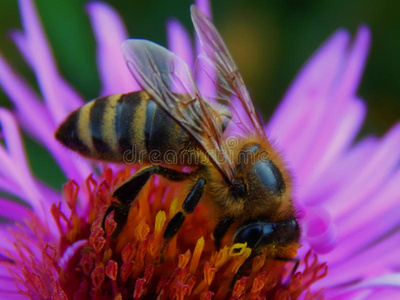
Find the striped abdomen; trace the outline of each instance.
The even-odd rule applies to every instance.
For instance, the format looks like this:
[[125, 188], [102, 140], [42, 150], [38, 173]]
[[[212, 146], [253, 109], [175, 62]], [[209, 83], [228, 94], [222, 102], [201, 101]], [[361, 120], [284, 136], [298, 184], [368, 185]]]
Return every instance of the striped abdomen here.
[[[188, 134], [179, 125], [151, 100], [148, 94], [144, 92], [133, 92], [126, 94], [119, 94], [101, 98], [91, 101], [69, 115], [56, 132], [56, 138], [67, 147], [87, 157], [108, 161], [138, 163], [149, 161], [149, 153], [162, 155], [168, 151], [177, 151], [186, 147], [190, 141]], [[159, 160], [160, 158], [153, 157], [153, 159]]]

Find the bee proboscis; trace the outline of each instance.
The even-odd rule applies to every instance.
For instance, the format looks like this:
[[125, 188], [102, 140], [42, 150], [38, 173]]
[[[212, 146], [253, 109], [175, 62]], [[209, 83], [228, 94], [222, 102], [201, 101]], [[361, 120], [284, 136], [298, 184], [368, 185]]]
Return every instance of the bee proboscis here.
[[[208, 71], [216, 89], [216, 97], [210, 99], [201, 94], [186, 63], [176, 55], [165, 48], [149, 41], [133, 39], [124, 42], [122, 48], [129, 70], [142, 87], [142, 91], [103, 97], [88, 103], [71, 114], [56, 132], [57, 139], [71, 149], [87, 157], [114, 162], [123, 162], [128, 151], [138, 163], [151, 163], [151, 153], [155, 151], [162, 155], [172, 150], [180, 159], [188, 150], [192, 154], [174, 164], [191, 167], [191, 172], [182, 172], [166, 165], [151, 165], [141, 169], [116, 190], [112, 196], [118, 201], [109, 208], [115, 211], [114, 217], [120, 230], [127, 220], [127, 211], [141, 189], [152, 175], [157, 174], [169, 180], [190, 183], [189, 191], [181, 209], [167, 224], [164, 234], [166, 242], [173, 238], [185, 220], [186, 215], [192, 213], [200, 200], [210, 207], [217, 219], [213, 235], [217, 249], [229, 230], [234, 228], [231, 243], [246, 243], [257, 254], [268, 251], [267, 256], [274, 259], [291, 260], [295, 254], [285, 249], [297, 249], [300, 236], [300, 230], [292, 200], [291, 180], [283, 160], [266, 137], [263, 128], [242, 78], [222, 39], [211, 21], [193, 5], [191, 9], [192, 19], [204, 53], [197, 59], [196, 67]], [[233, 145], [228, 140], [233, 137], [237, 140]]]

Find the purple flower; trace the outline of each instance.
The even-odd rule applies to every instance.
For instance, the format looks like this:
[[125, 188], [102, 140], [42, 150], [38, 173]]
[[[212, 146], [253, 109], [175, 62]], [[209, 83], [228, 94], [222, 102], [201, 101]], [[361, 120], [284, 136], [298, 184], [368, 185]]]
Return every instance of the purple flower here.
[[[295, 201], [303, 231], [302, 246], [297, 252], [301, 261], [299, 277], [292, 277], [291, 292], [283, 285], [279, 286], [280, 296], [306, 298], [322, 296], [334, 299], [395, 298], [399, 295], [400, 277], [398, 270], [400, 260], [396, 250], [400, 243], [399, 218], [400, 205], [399, 170], [400, 126], [396, 125], [382, 138], [369, 136], [356, 142], [355, 138], [363, 122], [366, 111], [365, 105], [356, 93], [369, 48], [370, 36], [368, 28], [362, 26], [351, 43], [348, 31], [338, 30], [313, 56], [300, 72], [265, 129], [267, 135], [283, 153], [295, 179]], [[140, 297], [151, 278], [157, 275], [156, 267], [142, 266], [144, 271], [135, 275], [131, 290], [121, 288], [121, 281], [125, 276], [134, 276], [136, 270], [125, 256], [130, 252], [129, 244], [120, 246], [122, 258], [121, 262], [110, 254], [110, 237], [115, 224], [112, 219], [106, 220], [105, 233], [98, 222], [104, 214], [102, 202], [110, 201], [108, 191], [129, 175], [123, 166], [105, 166], [100, 176], [90, 175], [99, 169], [99, 165], [88, 161], [65, 149], [53, 138], [54, 131], [70, 112], [83, 104], [84, 100], [60, 75], [33, 4], [31, 0], [19, 0], [23, 30], [12, 32], [11, 36], [23, 56], [36, 75], [40, 90], [39, 96], [10, 66], [0, 54], [0, 85], [14, 104], [14, 111], [0, 109], [0, 133], [4, 143], [0, 143], [0, 217], [8, 221], [0, 224], [0, 299], [24, 299], [28, 296], [34, 299], [65, 299], [78, 290], [80, 299], [90, 296], [98, 297], [106, 290], [122, 298], [125, 291], [133, 292], [133, 297]], [[128, 36], [119, 17], [109, 6], [93, 1], [87, 7], [98, 45], [97, 58], [102, 87], [100, 95], [130, 92], [141, 89], [127, 69], [119, 47]], [[19, 126], [47, 149], [70, 180], [64, 187], [63, 195], [39, 180], [31, 173], [20, 135]], [[201, 240], [193, 243], [190, 271], [205, 275], [204, 283], [189, 281], [176, 281], [171, 289], [175, 296], [199, 292], [195, 289], [218, 275], [217, 267], [201, 260], [200, 264], [204, 269], [197, 268], [200, 256], [213, 253]], [[193, 48], [189, 35], [177, 20], [170, 20], [167, 25], [169, 48], [181, 57], [192, 67], [200, 47]], [[155, 223], [147, 225], [138, 221], [134, 228], [137, 241], [149, 243], [157, 239], [163, 225], [161, 205], [154, 211], [154, 201], [148, 205], [153, 211], [147, 212]], [[174, 202], [170, 192], [155, 180], [143, 203], [150, 199], [168, 199], [171, 209]], [[237, 286], [238, 295], [250, 297], [256, 284], [250, 285], [243, 280]], [[186, 253], [178, 258], [179, 250], [172, 251], [175, 255], [179, 267], [183, 270], [190, 257]], [[199, 77], [199, 86], [202, 91], [213, 92], [208, 79]], [[267, 295], [268, 276], [264, 275], [259, 296]], [[204, 0], [197, 3], [201, 10], [210, 16], [209, 2]], [[167, 279], [159, 279], [159, 284], [166, 292], [168, 288]], [[204, 290], [202, 297], [210, 299], [213, 292]], [[311, 258], [310, 250], [318, 255], [318, 261]], [[325, 265], [317, 262], [325, 262], [329, 270], [325, 277]], [[15, 197], [23, 200], [23, 204], [10, 199]], [[241, 260], [231, 256], [232, 264]], [[69, 278], [69, 287], [62, 281]]]

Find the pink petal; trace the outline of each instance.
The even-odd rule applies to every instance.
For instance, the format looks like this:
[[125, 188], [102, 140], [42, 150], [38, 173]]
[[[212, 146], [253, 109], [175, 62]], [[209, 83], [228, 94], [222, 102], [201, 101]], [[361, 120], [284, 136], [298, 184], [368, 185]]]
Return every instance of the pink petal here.
[[29, 50], [29, 47], [26, 39], [23, 32], [19, 30], [11, 30], [9, 34], [10, 37], [13, 41], [22, 55], [25, 61], [31, 66], [34, 64], [32, 56]]
[[[30, 123], [30, 127], [34, 127], [32, 131], [35, 132], [40, 136], [47, 132], [46, 128], [55, 128], [46, 108], [41, 102], [33, 90], [19, 77], [15, 73], [0, 55], [0, 84], [6, 93], [23, 116]], [[31, 114], [33, 110], [36, 114]]]
[[379, 287], [372, 289], [367, 287], [370, 292], [368, 296], [363, 298], [363, 300], [366, 299], [375, 299], [394, 300], [398, 300], [400, 291], [399, 290], [400, 286], [390, 286], [383, 288], [384, 287]]
[[[34, 67], [34, 61], [32, 56], [29, 50], [29, 45], [27, 40], [22, 32], [18, 30], [14, 30], [10, 32], [10, 37], [12, 38], [18, 49], [20, 51], [24, 58], [33, 69]], [[63, 95], [68, 101], [67, 108], [71, 111], [81, 106], [83, 103], [79, 95], [66, 81], [59, 77], [59, 84], [62, 91], [63, 89]]]
[[[197, 84], [202, 95], [211, 99], [215, 98], [217, 93], [215, 85], [216, 79], [216, 72], [213, 66], [210, 66], [202, 56], [203, 52], [201, 45], [200, 40], [197, 34], [195, 36], [195, 52], [197, 57], [195, 61], [195, 65], [193, 69]], [[198, 0], [194, 2], [201, 12], [202, 12], [208, 17], [212, 20], [212, 14], [209, 0]]]
[[81, 251], [82, 247], [87, 244], [87, 240], [79, 240], [75, 242], [65, 250], [61, 258], [59, 259], [58, 264], [59, 264], [61, 268], [65, 269], [68, 267], [68, 263], [70, 263], [71, 258], [79, 251]]
[[337, 193], [326, 202], [325, 207], [336, 219], [347, 213], [351, 214], [353, 209], [359, 206], [365, 199], [367, 197], [377, 190], [393, 171], [400, 160], [400, 153], [396, 150], [400, 148], [400, 124], [398, 124], [386, 135], [373, 155], [365, 162], [363, 167], [358, 170], [358, 175], [339, 189]]
[[399, 218], [398, 214], [393, 212], [400, 211], [400, 204], [398, 200], [400, 199], [400, 188], [398, 184], [400, 177], [400, 170], [396, 175], [392, 177], [390, 181], [387, 185], [383, 186], [379, 194], [368, 199], [364, 204], [354, 211], [354, 214], [338, 222], [339, 241], [340, 245], [333, 255], [336, 257], [342, 257], [365, 247], [387, 235], [398, 227], [399, 222]]
[[[322, 204], [335, 194], [343, 186], [344, 186], [359, 174], [359, 169], [366, 164], [365, 163], [376, 149], [378, 145], [377, 138], [370, 137], [358, 143], [344, 155], [328, 168], [319, 176], [319, 180], [314, 184], [314, 188], [302, 193], [304, 198], [300, 199], [307, 205], [313, 206]], [[299, 187], [300, 191], [301, 187]]]
[[92, 172], [87, 162], [82, 160], [78, 161], [70, 158], [76, 156], [65, 149], [55, 140], [54, 135], [56, 128], [47, 109], [39, 99], [33, 90], [19, 77], [15, 73], [0, 55], [0, 84], [6, 93], [13, 102], [17, 109], [17, 115], [21, 124], [26, 131], [44, 145], [54, 157], [68, 177], [74, 178], [78, 181], [82, 181]]
[[0, 206], [1, 208], [0, 213], [0, 217], [12, 220], [13, 221], [21, 221], [29, 216], [28, 212], [29, 208], [16, 202], [12, 200], [0, 198]]
[[[0, 223], [0, 232], [1, 234], [0, 245], [2, 252], [0, 255], [1, 260], [7, 259], [15, 255], [17, 255], [17, 251], [16, 250], [15, 245], [13, 245], [13, 241], [15, 240], [15, 237], [12, 232], [11, 234], [10, 225], [5, 223]], [[4, 266], [1, 262], [0, 265], [0, 269], [5, 267]]]
[[321, 208], [308, 208], [305, 216], [302, 223], [302, 227], [304, 239], [308, 242], [311, 248], [318, 253], [323, 254], [331, 251], [335, 247], [337, 243], [336, 236], [336, 231], [333, 224], [328, 212], [327, 212]]
[[349, 103], [344, 110], [336, 113], [332, 112], [332, 117], [340, 121], [335, 124], [335, 128], [329, 131], [325, 131], [324, 134], [320, 134], [319, 137], [315, 137], [314, 145], [309, 150], [308, 157], [305, 157], [300, 163], [300, 165], [297, 169], [297, 173], [301, 182], [299, 186], [298, 194], [299, 198], [303, 198], [307, 194], [312, 193], [312, 191], [315, 186], [315, 181], [321, 180], [320, 174], [332, 163], [336, 163], [336, 161], [340, 159], [340, 155], [349, 147], [358, 133], [365, 118], [366, 112], [365, 104], [361, 100], [355, 99]]
[[[390, 211], [396, 211], [400, 209], [400, 184], [399, 186], [400, 178], [400, 169], [388, 180], [387, 184], [381, 184], [381, 190], [374, 194], [361, 205], [350, 215], [342, 219], [338, 226], [343, 229], [343, 232], [350, 233], [354, 230], [363, 229], [366, 225], [371, 223], [372, 219], [378, 217], [383, 220], [390, 214]], [[381, 224], [375, 224], [373, 229], [376, 229], [376, 226]], [[389, 232], [389, 229], [385, 230]]]
[[52, 54], [41, 25], [35, 8], [31, 0], [19, 0], [21, 14], [23, 27], [26, 35], [26, 44], [29, 49], [31, 56], [31, 63], [37, 77], [40, 88], [52, 117], [56, 124], [60, 123], [70, 111], [82, 104], [82, 100], [76, 97], [77, 93], [71, 93], [73, 88], [65, 89], [66, 84], [59, 74]]
[[15, 285], [14, 279], [6, 278], [0, 278], [0, 299], [26, 299], [26, 296], [22, 297], [19, 295], [20, 293], [16, 286]]
[[98, 45], [97, 54], [97, 61], [102, 84], [102, 88], [101, 95], [106, 95], [118, 93], [126, 93], [139, 90], [141, 89], [138, 83], [134, 80], [127, 67], [121, 51], [121, 45], [123, 41], [127, 39], [128, 35], [120, 18], [116, 12], [110, 6], [100, 2], [93, 2], [87, 5], [87, 11], [90, 17]]
[[336, 91], [335, 97], [338, 106], [351, 97], [353, 97], [357, 90], [362, 75], [369, 50], [371, 38], [370, 29], [366, 26], [362, 26], [357, 33], [355, 40], [353, 44], [344, 68], [341, 78], [341, 80]]
[[[312, 285], [316, 288], [325, 287], [332, 287], [336, 285], [355, 281], [353, 280], [372, 278], [380, 274], [386, 273], [394, 263], [399, 261], [397, 251], [392, 251], [400, 246], [400, 233], [398, 232], [385, 239], [380, 240], [366, 248], [354, 253], [347, 253], [347, 255], [342, 257], [338, 257], [335, 259], [331, 258], [335, 251], [332, 252], [325, 257], [320, 257], [321, 260], [327, 259], [329, 267], [328, 276]], [[338, 246], [341, 245], [339, 241]]]
[[[23, 200], [30, 204], [35, 213], [45, 222], [52, 221], [50, 211], [43, 208], [44, 203], [49, 203], [49, 199], [55, 201], [60, 197], [47, 199], [48, 193], [42, 194], [45, 190], [41, 184], [34, 178], [30, 171], [25, 154], [21, 138], [16, 122], [11, 113], [4, 109], [0, 109], [0, 122], [3, 134], [4, 134], [4, 143], [6, 147], [0, 144], [0, 184], [9, 182], [13, 183], [7, 188], [5, 190], [12, 194], [16, 195]], [[54, 232], [57, 228], [52, 226], [51, 230]]]
[[[339, 66], [345, 55], [346, 48], [349, 38], [347, 31], [339, 30], [326, 42], [319, 49], [305, 65], [295, 79], [279, 106], [270, 120], [266, 130], [268, 136], [274, 137], [278, 137], [277, 141], [280, 148], [286, 152], [290, 150], [292, 141], [297, 135], [302, 133], [309, 117], [315, 116], [314, 110], [321, 110], [318, 103], [326, 96], [335, 80], [339, 71]], [[290, 160], [294, 160], [295, 155], [291, 155]]]
[[9, 271], [5, 265], [6, 264], [2, 264], [3, 262], [8, 260], [8, 258], [4, 257], [1, 253], [0, 255], [0, 278], [9, 279], [13, 279], [9, 273]]
[[187, 63], [191, 70], [193, 70], [193, 65], [194, 61], [193, 56], [193, 52], [191, 39], [185, 28], [184, 28], [180, 22], [175, 19], [170, 19], [167, 23], [167, 31], [168, 47], [172, 52], [176, 54], [180, 57]]
[[41, 202], [40, 204], [41, 195], [33, 181], [27, 162], [19, 132], [17, 128], [16, 122], [10, 113], [4, 109], [0, 109], [0, 124], [5, 137], [4, 141], [7, 147], [7, 151], [4, 147], [0, 146], [0, 161], [2, 162], [0, 166], [0, 173], [5, 177], [13, 178], [15, 182], [19, 184], [19, 188], [24, 191], [25, 196], [24, 199], [35, 208], [38, 213], [41, 213]]
[[327, 292], [323, 295], [327, 298], [325, 299], [334, 300], [338, 299], [343, 300], [363, 300], [368, 299], [368, 296], [371, 295], [372, 292], [368, 290], [356, 291], [351, 292], [342, 294], [335, 294], [335, 292], [330, 290], [329, 288], [329, 292]]
[[[348, 145], [357, 132], [363, 120], [365, 108], [359, 108], [361, 116], [357, 118], [356, 126], [350, 130], [346, 130], [340, 133], [342, 135], [347, 135], [344, 144], [335, 143], [333, 137], [337, 131], [341, 129], [344, 119], [343, 112], [351, 110], [349, 106], [349, 101], [353, 98], [356, 91], [365, 62], [369, 47], [370, 38], [369, 30], [363, 26], [360, 30], [357, 36], [353, 47], [347, 57], [343, 62], [343, 68], [338, 75], [337, 82], [331, 88], [331, 95], [327, 99], [330, 101], [326, 115], [318, 126], [318, 129], [313, 137], [313, 146], [304, 146], [308, 151], [307, 155], [300, 158], [299, 174], [303, 174], [304, 177], [313, 179], [317, 177], [319, 173], [328, 163], [334, 159], [336, 155], [345, 149], [339, 147]], [[332, 145], [335, 145], [337, 148], [333, 150]], [[307, 132], [307, 127], [303, 129]]]
[[[400, 273], [387, 273], [382, 275], [371, 277], [371, 279], [363, 280], [359, 283], [353, 284], [348, 287], [340, 288], [329, 291], [329, 295], [330, 294], [335, 297], [340, 297], [343, 295], [349, 294], [355, 291], [360, 292], [364, 290], [374, 291], [374, 293], [369, 295], [368, 299], [397, 299], [400, 291]], [[376, 298], [371, 296], [381, 294], [382, 290], [384, 290], [386, 295], [393, 295], [397, 294], [397, 298]]]
[[7, 193], [16, 197], [20, 199], [22, 199], [24, 198], [24, 194], [19, 187], [14, 181], [7, 177], [0, 176], [0, 190], [3, 192]]
[[4, 138], [4, 142], [6, 146], [11, 160], [18, 166], [21, 171], [25, 173], [29, 172], [28, 165], [24, 149], [19, 131], [17, 125], [16, 121], [10, 112], [3, 108], [0, 108], [0, 120], [2, 132]]
[[210, 2], [209, 0], [196, 0], [195, 3], [198, 8], [207, 16], [211, 19], [212, 19], [212, 13], [211, 9]]
[[[26, 296], [25, 295], [21, 295], [19, 290], [16, 289], [12, 291], [14, 292], [8, 292], [0, 290], [0, 299], [5, 299], [22, 300], [26, 300]], [[4, 282], [5, 285], [7, 285], [7, 282]], [[0, 286], [4, 284], [0, 283]]]

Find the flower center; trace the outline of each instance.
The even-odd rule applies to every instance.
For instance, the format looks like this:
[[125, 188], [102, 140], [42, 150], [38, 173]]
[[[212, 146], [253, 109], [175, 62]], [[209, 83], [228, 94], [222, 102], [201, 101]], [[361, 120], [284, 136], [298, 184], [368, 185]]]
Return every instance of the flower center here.
[[[176, 196], [179, 189], [179, 184], [166, 184], [159, 178], [151, 179], [127, 211], [129, 215], [127, 223], [116, 237], [112, 235], [117, 226], [113, 211], [105, 218], [105, 213], [112, 200], [112, 191], [131, 175], [132, 171], [128, 168], [114, 175], [110, 169], [105, 169], [99, 184], [90, 176], [86, 182], [88, 213], [80, 212], [77, 205], [78, 185], [70, 179], [63, 187], [69, 214], [64, 213], [61, 204], [52, 206], [51, 211], [60, 236], [51, 236], [45, 226], [34, 216], [28, 225], [31, 230], [30, 239], [19, 232], [15, 244], [23, 249], [18, 258], [13, 257], [10, 269], [14, 271], [16, 283], [25, 294], [33, 298], [48, 299], [185, 299], [226, 299], [230, 297], [234, 299], [275, 298], [282, 299], [286, 297], [296, 298], [306, 291], [318, 298], [319, 292], [313, 294], [309, 290], [311, 284], [326, 275], [326, 265], [318, 263], [317, 258], [310, 253], [305, 257], [303, 271], [292, 274], [294, 263], [267, 258], [268, 248], [262, 255], [251, 257], [252, 250], [244, 244], [225, 246], [216, 252], [212, 236], [213, 224], [207, 217], [207, 208], [200, 205], [193, 214], [189, 215], [179, 232], [163, 249], [164, 242], [163, 235], [167, 222], [179, 210], [179, 202]], [[41, 258], [32, 257], [34, 251], [41, 253]], [[159, 259], [165, 250], [163, 262]]]

